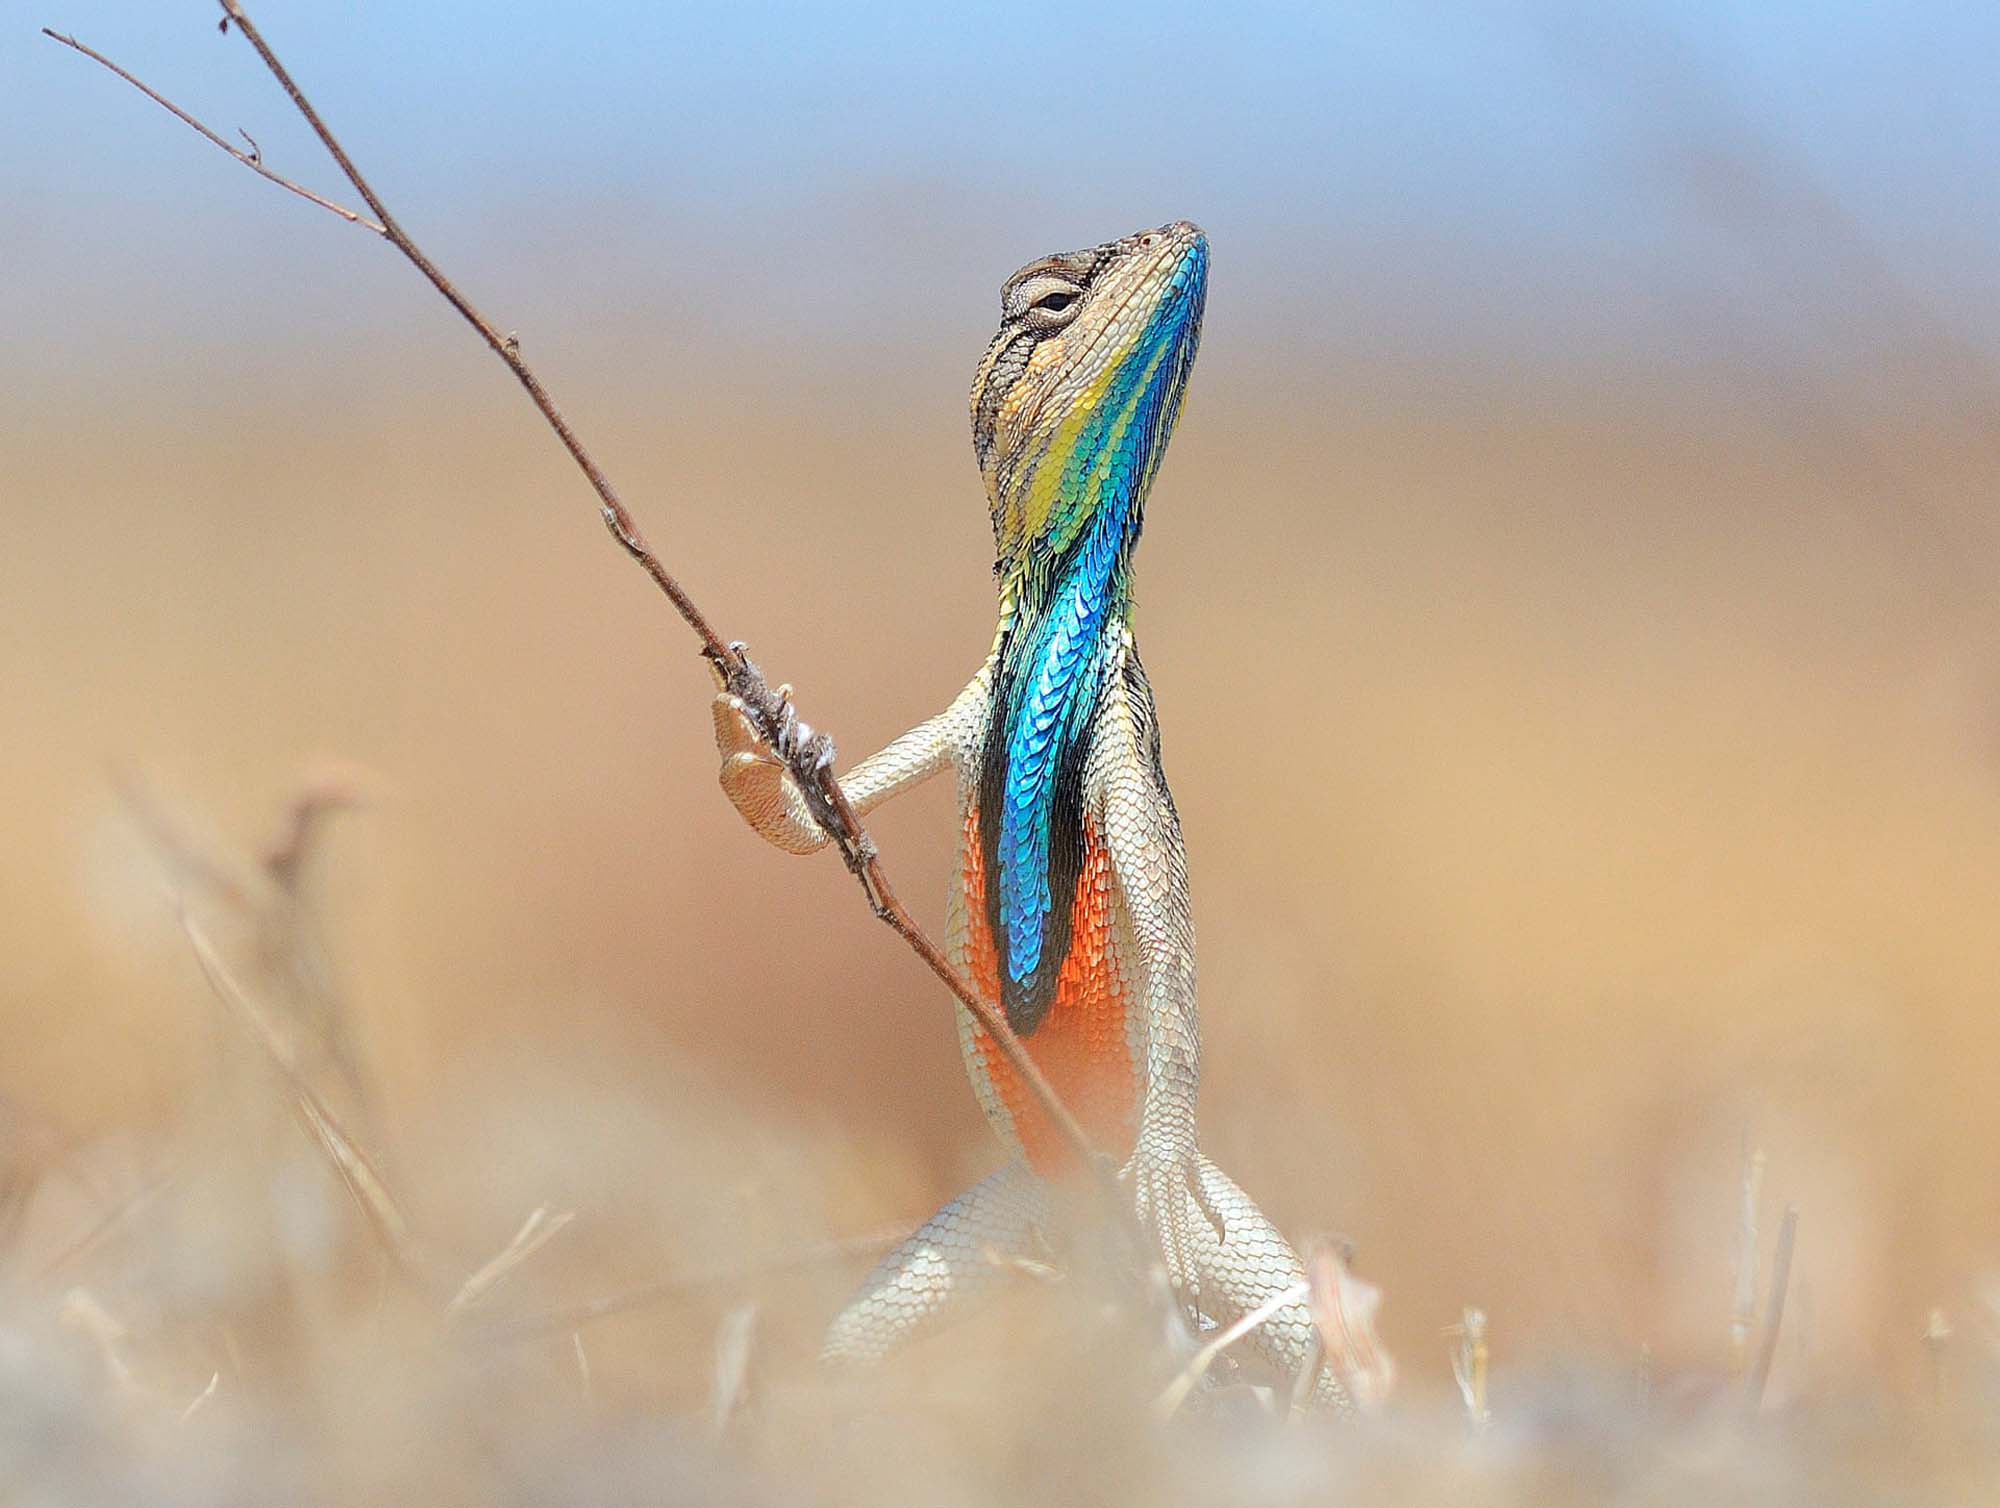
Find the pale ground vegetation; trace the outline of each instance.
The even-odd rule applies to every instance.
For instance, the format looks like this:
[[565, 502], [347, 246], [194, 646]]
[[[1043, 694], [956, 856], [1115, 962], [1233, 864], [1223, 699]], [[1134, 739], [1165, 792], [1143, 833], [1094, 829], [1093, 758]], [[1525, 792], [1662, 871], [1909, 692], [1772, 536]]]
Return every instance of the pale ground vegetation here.
[[119, 863], [141, 866], [205, 996], [190, 1074], [149, 1124], [74, 1138], [21, 1102], [8, 1109], [0, 1189], [0, 1492], [18, 1503], [518, 1502], [605, 1503], [1280, 1503], [1335, 1502], [1901, 1503], [1966, 1501], [1993, 1481], [2000, 1308], [1926, 1317], [1914, 1378], [1852, 1370], [1820, 1335], [1813, 1289], [1794, 1281], [1794, 1211], [1774, 1222], [1769, 1155], [1745, 1148], [1727, 1218], [1728, 1249], [1690, 1254], [1703, 1346], [1507, 1354], [1505, 1318], [1466, 1308], [1405, 1386], [1376, 1326], [1384, 1287], [1350, 1274], [1344, 1242], [1314, 1243], [1315, 1312], [1361, 1406], [1346, 1423], [1297, 1414], [1285, 1389], [1212, 1344], [1194, 1359], [1116, 1261], [1025, 1264], [1014, 1294], [871, 1372], [827, 1372], [813, 1362], [813, 1334], [855, 1266], [894, 1231], [842, 1235], [862, 1172], [821, 1137], [783, 1131], [714, 1081], [619, 1062], [629, 1043], [572, 1038], [558, 1055], [492, 1045], [416, 1100], [385, 1106], [363, 1052], [325, 907], [329, 833], [384, 799], [365, 771], [326, 766], [304, 779], [270, 843], [238, 854], [142, 784], [122, 788]]

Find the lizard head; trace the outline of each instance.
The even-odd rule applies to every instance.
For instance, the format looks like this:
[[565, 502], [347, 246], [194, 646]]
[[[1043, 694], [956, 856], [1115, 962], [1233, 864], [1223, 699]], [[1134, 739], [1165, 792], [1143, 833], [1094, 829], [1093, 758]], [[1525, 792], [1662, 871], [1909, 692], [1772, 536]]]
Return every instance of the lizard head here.
[[1094, 521], [1115, 509], [1126, 538], [1135, 538], [1143, 500], [1181, 409], [1186, 380], [1195, 358], [1205, 298], [1208, 246], [1199, 228], [1183, 220], [1082, 251], [1046, 256], [1020, 269], [1002, 285], [1002, 322], [975, 375], [971, 398], [974, 445], [988, 491], [1003, 582], [1017, 576], [1045, 576]]

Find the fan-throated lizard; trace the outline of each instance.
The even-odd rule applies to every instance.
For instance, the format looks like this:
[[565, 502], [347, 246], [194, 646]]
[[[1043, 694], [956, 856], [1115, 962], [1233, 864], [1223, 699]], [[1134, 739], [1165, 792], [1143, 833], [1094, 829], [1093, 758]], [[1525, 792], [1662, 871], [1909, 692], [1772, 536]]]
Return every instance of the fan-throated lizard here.
[[[946, 937], [949, 960], [1005, 1017], [1096, 1144], [1120, 1160], [1142, 1224], [1156, 1236], [1177, 1295], [1204, 1328], [1227, 1323], [1296, 1283], [1302, 1262], [1246, 1195], [1197, 1148], [1195, 1109], [1200, 1062], [1194, 941], [1184, 846], [1162, 767], [1154, 701], [1132, 634], [1132, 559], [1149, 490], [1180, 412], [1202, 325], [1210, 250], [1199, 228], [1185, 221], [1027, 264], [1003, 284], [1001, 323], [973, 379], [970, 418], [998, 550], [999, 623], [988, 659], [952, 705], [846, 773], [840, 783], [860, 814], [948, 768], [955, 774], [963, 836]], [[877, 1266], [831, 1327], [825, 1347], [831, 1357], [876, 1358], [1006, 1276], [1000, 1256], [1035, 1254], [1056, 1179], [1074, 1160], [981, 1025], [961, 1006], [958, 1033], [974, 1091], [1013, 1160], [946, 1205]], [[725, 692], [713, 704], [723, 788], [758, 834], [790, 853], [813, 853], [827, 837], [741, 701]], [[1264, 1359], [1289, 1376], [1320, 1357], [1306, 1308], [1282, 1307], [1254, 1336]], [[1344, 1403], [1340, 1380], [1324, 1366], [1312, 1389], [1319, 1403]]]

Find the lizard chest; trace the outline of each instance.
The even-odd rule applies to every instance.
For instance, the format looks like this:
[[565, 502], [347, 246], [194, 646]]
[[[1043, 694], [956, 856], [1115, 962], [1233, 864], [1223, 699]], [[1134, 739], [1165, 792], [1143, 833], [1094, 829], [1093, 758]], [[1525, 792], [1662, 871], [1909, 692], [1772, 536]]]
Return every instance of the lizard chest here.
[[[1135, 1015], [1142, 992], [1119, 919], [1117, 889], [1109, 855], [1091, 818], [1083, 818], [1076, 878], [1067, 895], [1058, 898], [1069, 921], [1065, 951], [1055, 963], [1055, 985], [1045, 1010], [1020, 1034], [1028, 1052], [1100, 1150], [1122, 1157], [1132, 1144], [1143, 1054]], [[989, 1113], [1004, 1119], [1031, 1166], [1043, 1173], [1061, 1172], [1072, 1162], [1066, 1146], [989, 1034], [975, 1022], [966, 1041], [968, 1066], [983, 1089]], [[990, 922], [978, 803], [970, 802], [965, 816], [959, 864], [966, 968], [971, 982], [988, 1001], [1001, 1002], [1003, 961]]]

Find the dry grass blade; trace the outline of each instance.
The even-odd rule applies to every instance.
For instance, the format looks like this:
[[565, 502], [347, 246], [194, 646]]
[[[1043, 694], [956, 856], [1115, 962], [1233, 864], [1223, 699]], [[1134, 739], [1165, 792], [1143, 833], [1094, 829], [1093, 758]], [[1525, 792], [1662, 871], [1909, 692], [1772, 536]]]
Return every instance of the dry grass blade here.
[[489, 1293], [565, 1228], [574, 1218], [573, 1211], [561, 1211], [552, 1215], [546, 1206], [539, 1206], [531, 1213], [506, 1247], [466, 1279], [446, 1306], [445, 1317], [449, 1322], [466, 1309], [482, 1302]]
[[529, 1340], [555, 1332], [572, 1331], [594, 1321], [661, 1303], [686, 1299], [706, 1289], [742, 1283], [746, 1277], [878, 1255], [906, 1237], [910, 1224], [900, 1223], [850, 1238], [822, 1243], [779, 1258], [671, 1275], [615, 1293], [543, 1313], [492, 1324], [478, 1332], [480, 1339], [504, 1343]]
[[1484, 1310], [1467, 1306], [1459, 1324], [1448, 1328], [1447, 1333], [1459, 1338], [1450, 1356], [1451, 1370], [1467, 1412], [1468, 1418], [1475, 1430], [1484, 1429], [1491, 1421], [1488, 1399], [1488, 1322]]
[[138, 1392], [138, 1384], [124, 1355], [129, 1336], [128, 1328], [85, 1287], [71, 1288], [65, 1295], [60, 1310], [61, 1322], [85, 1335], [96, 1349], [108, 1376], [121, 1392]]
[[149, 1183], [135, 1188], [107, 1210], [82, 1233], [44, 1262], [34, 1274], [34, 1281], [44, 1281], [90, 1253], [119, 1225], [144, 1208], [174, 1185], [175, 1175], [168, 1172]]
[[279, 898], [272, 876], [261, 867], [246, 864], [198, 832], [187, 817], [171, 808], [138, 776], [122, 772], [115, 781], [126, 809], [164, 868], [170, 887], [176, 894], [191, 891], [216, 896], [249, 917], [267, 914]]
[[1171, 1418], [1225, 1350], [1266, 1322], [1284, 1308], [1305, 1301], [1311, 1286], [1306, 1279], [1301, 1279], [1241, 1316], [1231, 1325], [1219, 1332], [1200, 1347], [1182, 1370], [1156, 1397], [1153, 1406], [1154, 1417], [1162, 1421]]
[[1761, 1342], [1755, 1364], [1746, 1385], [1745, 1408], [1753, 1413], [1760, 1407], [1775, 1356], [1784, 1309], [1798, 1221], [1798, 1209], [1795, 1204], [1787, 1206], [1781, 1222], [1773, 1264], [1772, 1281]]
[[194, 1397], [178, 1415], [178, 1422], [185, 1424], [198, 1412], [215, 1397], [219, 1387], [220, 1373], [214, 1372], [203, 1390]]
[[321, 1147], [399, 1269], [407, 1275], [416, 1276], [420, 1265], [405, 1217], [373, 1163], [335, 1119], [317, 1094], [296, 1084], [295, 1107], [310, 1134]]
[[1954, 1331], [1946, 1311], [1940, 1307], [1933, 1307], [1928, 1313], [1921, 1337], [1925, 1346], [1929, 1367], [1932, 1403], [1942, 1404], [1946, 1395], [1947, 1357]]
[[287, 1081], [301, 1122], [331, 1163], [399, 1270], [411, 1277], [421, 1268], [407, 1222], [378, 1170], [301, 1072], [290, 1044], [242, 988], [198, 924], [183, 912], [180, 922], [201, 968], [213, 991], [242, 1023]]
[[755, 1341], [758, 1306], [754, 1303], [743, 1303], [733, 1308], [725, 1315], [718, 1328], [710, 1416], [711, 1431], [720, 1438], [747, 1402], [750, 1394], [750, 1370]]
[[596, 1407], [595, 1391], [592, 1370], [581, 1331], [572, 1331], [572, 1349], [580, 1387], [586, 1410], [594, 1414]]
[[1735, 1278], [1730, 1331], [1730, 1366], [1733, 1377], [1744, 1378], [1749, 1362], [1749, 1343], [1755, 1331], [1757, 1309], [1758, 1237], [1757, 1211], [1766, 1164], [1765, 1153], [1760, 1148], [1746, 1154], [1741, 1178], [1735, 1260]]

